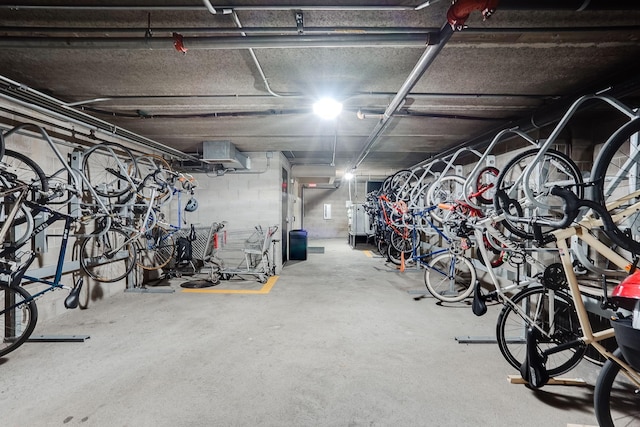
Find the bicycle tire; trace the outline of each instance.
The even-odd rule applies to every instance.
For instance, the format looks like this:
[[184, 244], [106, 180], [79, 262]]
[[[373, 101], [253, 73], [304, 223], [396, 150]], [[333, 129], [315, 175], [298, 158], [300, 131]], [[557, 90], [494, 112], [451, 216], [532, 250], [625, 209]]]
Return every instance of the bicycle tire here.
[[[172, 193], [172, 189], [169, 183], [173, 173], [171, 166], [162, 156], [154, 154], [146, 154], [135, 158], [135, 164], [130, 164], [129, 169], [130, 175], [134, 166], [137, 170], [136, 178], [145, 183], [149, 180], [151, 180], [160, 187], [159, 188], [155, 197], [154, 202], [160, 205], [169, 198]], [[139, 191], [139, 195], [148, 201], [151, 200], [151, 196], [148, 192], [148, 187], [146, 193], [143, 185], [142, 192]]]
[[434, 257], [429, 263], [425, 271], [424, 281], [426, 286], [430, 293], [437, 299], [444, 302], [459, 302], [470, 296], [473, 291], [477, 277], [476, 271], [471, 261], [466, 257], [448, 252]]
[[409, 232], [405, 232], [404, 229], [408, 226], [399, 226], [395, 228], [399, 231], [394, 231], [390, 233], [390, 243], [393, 247], [399, 251], [407, 253], [412, 251], [413, 242]]
[[[28, 184], [32, 190], [25, 199], [37, 203], [42, 203], [47, 199], [48, 189], [48, 182], [46, 177], [40, 166], [24, 154], [7, 149], [4, 157], [2, 163], [8, 166], [6, 173], [1, 181], [3, 186], [9, 191], [15, 185]], [[25, 204], [21, 204], [16, 215], [12, 220], [10, 229], [12, 233], [11, 238], [12, 246], [17, 248], [20, 247], [28, 241], [34, 228], [34, 216], [39, 214], [39, 210], [29, 208]], [[0, 199], [0, 209], [3, 213], [5, 208], [4, 203], [11, 199], [8, 192], [5, 198]], [[0, 220], [0, 229], [4, 224], [6, 217]]]
[[491, 205], [494, 201], [497, 176], [499, 176], [500, 171], [496, 167], [490, 166], [486, 166], [480, 170], [474, 183], [473, 192], [476, 193], [489, 186], [489, 185], [493, 185], [492, 187], [486, 190], [477, 196], [477, 200], [480, 204]]
[[[489, 266], [492, 268], [496, 268], [502, 266], [504, 263], [506, 255], [507, 256], [506, 252], [496, 249], [489, 241], [489, 239], [494, 239], [489, 233], [483, 233], [482, 243], [486, 249], [488, 253], [489, 257]], [[475, 253], [477, 259], [485, 266], [487, 266], [487, 263], [484, 258], [482, 253], [477, 247]]]
[[[14, 248], [18, 248], [24, 245], [30, 238], [35, 226], [35, 221], [33, 217], [32, 211], [28, 209], [26, 205], [23, 204], [18, 207], [19, 211], [14, 218], [9, 229], [9, 241], [11, 242], [10, 246]], [[4, 219], [0, 219], [0, 229], [4, 226], [7, 220], [3, 218]], [[0, 236], [0, 241], [1, 241], [6, 243], [5, 236]], [[3, 203], [0, 203], [0, 209], [4, 209]]]
[[19, 181], [30, 185], [34, 190], [31, 194], [30, 200], [37, 202], [45, 200], [49, 187], [47, 179], [45, 174], [40, 166], [27, 156], [21, 153], [6, 148], [2, 162], [9, 166]]
[[[494, 207], [498, 213], [502, 211], [512, 216], [517, 216], [521, 218], [546, 218], [552, 220], [559, 220], [564, 216], [563, 201], [562, 197], [549, 195], [549, 191], [553, 185], [568, 187], [581, 199], [584, 192], [582, 175], [576, 164], [567, 155], [552, 149], [546, 151], [543, 158], [538, 164], [536, 174], [532, 173], [532, 181], [525, 184], [536, 194], [536, 201], [547, 206], [543, 209], [527, 200], [522, 181], [516, 187], [516, 183], [523, 176], [532, 159], [539, 154], [539, 149], [531, 149], [518, 154], [509, 161], [501, 171], [496, 180], [496, 195], [502, 194], [506, 195], [508, 200], [498, 197], [494, 197]], [[503, 225], [514, 234], [525, 239], [532, 240], [536, 239], [536, 233], [531, 222], [519, 222], [505, 218]], [[554, 230], [550, 227], [540, 226], [540, 230], [543, 237], [543, 243], [550, 243], [554, 237], [548, 233]]]
[[58, 206], [58, 210], [61, 206], [68, 205], [74, 196], [74, 192], [64, 189], [57, 190], [58, 186], [63, 188], [67, 186], [72, 182], [69, 176], [69, 173], [66, 168], [62, 168], [47, 177], [47, 181], [52, 194], [48, 197], [47, 204]]
[[[621, 366], [609, 359], [605, 363], [597, 378], [594, 393], [594, 408], [597, 421], [599, 426], [606, 427], [640, 425], [640, 394], [636, 393], [637, 387], [629, 381], [621, 370]], [[612, 353], [622, 361], [626, 361], [625, 360], [619, 348]]]
[[404, 252], [404, 258], [405, 262], [411, 259], [411, 250], [407, 251], [403, 251], [399, 250], [393, 245], [389, 244], [386, 249], [386, 254], [388, 261], [396, 265], [402, 265], [402, 255]]
[[[593, 200], [604, 207], [613, 199], [633, 193], [637, 189], [640, 176], [640, 159], [632, 159], [630, 155], [630, 148], [628, 142], [631, 136], [640, 131], [640, 117], [621, 127], [609, 138], [596, 158], [591, 173], [591, 178], [594, 184], [593, 189]], [[640, 245], [637, 232], [640, 221], [640, 215], [635, 214], [628, 217], [622, 222], [615, 224], [614, 230], [605, 230], [606, 234], [617, 244], [635, 253], [640, 253]], [[632, 198], [609, 213], [615, 214], [615, 211], [623, 209], [631, 204], [638, 202], [640, 198]], [[622, 171], [621, 180], [612, 180], [608, 177], [614, 176]], [[636, 233], [626, 231], [635, 229]]]
[[151, 231], [140, 236], [137, 242], [137, 265], [145, 270], [157, 270], [166, 266], [171, 260], [175, 252], [175, 242], [172, 236], [163, 229], [159, 227], [155, 227]]
[[[519, 370], [526, 357], [526, 347], [525, 332], [531, 325], [531, 320], [542, 327], [541, 340], [545, 338], [546, 342], [538, 341], [538, 346], [544, 349], [548, 349], [560, 344], [573, 341], [582, 336], [579, 323], [572, 298], [563, 291], [554, 291], [554, 301], [556, 309], [553, 319], [553, 325], [550, 325], [548, 313], [550, 289], [540, 286], [525, 288], [512, 298], [513, 305], [506, 302], [498, 318], [496, 328], [496, 335], [500, 351], [509, 364]], [[546, 370], [551, 377], [563, 374], [574, 368], [582, 359], [586, 350], [586, 346], [582, 345], [550, 355], [545, 364]], [[514, 310], [514, 304], [519, 310], [539, 312], [530, 320], [525, 318]], [[542, 310], [537, 310], [540, 305], [542, 301]], [[548, 332], [554, 327], [553, 334]]]
[[[90, 277], [97, 281], [105, 283], [111, 283], [116, 282], [126, 277], [132, 270], [136, 264], [137, 256], [137, 252], [135, 246], [130, 242], [126, 233], [118, 229], [111, 228], [105, 232], [98, 232], [86, 238], [81, 244], [80, 257], [80, 265], [83, 271]], [[118, 248], [116, 255], [110, 252]], [[121, 254], [120, 258], [115, 256]]]
[[[23, 344], [32, 334], [38, 318], [38, 313], [36, 304], [29, 293], [23, 288], [19, 286], [8, 286], [5, 284], [0, 284], [0, 300], [5, 304], [0, 312], [0, 330], [2, 334], [0, 341], [0, 357], [1, 357], [15, 350]], [[9, 301], [17, 304], [8, 311], [4, 308]]]
[[376, 246], [378, 253], [382, 256], [387, 256], [388, 247], [389, 245], [388, 241], [384, 238], [382, 237], [378, 237], [377, 239]]
[[[459, 200], [463, 200], [464, 198], [465, 178], [457, 175], [445, 175], [428, 187], [426, 194], [427, 205], [431, 206], [435, 206], [442, 203], [447, 204], [452, 204]], [[437, 222], [441, 224], [443, 223], [445, 218], [450, 214], [450, 210], [444, 210], [440, 208], [436, 208], [430, 211], [431, 217]]]
[[389, 196], [394, 200], [402, 200], [408, 203], [411, 192], [418, 181], [418, 177], [410, 170], [401, 170], [392, 175], [389, 187], [389, 191], [394, 197]]
[[[126, 147], [120, 144], [111, 142], [104, 142], [90, 148], [84, 153], [82, 170], [94, 191], [100, 196], [109, 198], [120, 197], [129, 192], [135, 192], [131, 185], [129, 178], [137, 173], [136, 163], [132, 152]], [[117, 159], [113, 156], [112, 152], [122, 157]]]

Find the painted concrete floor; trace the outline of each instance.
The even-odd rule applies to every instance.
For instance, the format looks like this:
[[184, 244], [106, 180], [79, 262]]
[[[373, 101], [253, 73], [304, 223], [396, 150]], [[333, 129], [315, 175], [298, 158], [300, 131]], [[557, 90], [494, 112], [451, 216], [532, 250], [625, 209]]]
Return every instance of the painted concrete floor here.
[[254, 280], [224, 282], [203, 292], [187, 292], [179, 285], [186, 279], [174, 279], [161, 289], [176, 291], [167, 293], [122, 293], [102, 301], [92, 302], [87, 310], [75, 310], [38, 324], [35, 335], [90, 335], [85, 342], [66, 343], [30, 342], [0, 360], [0, 422], [3, 427], [42, 426], [427, 426], [540, 426], [595, 425], [591, 396], [598, 368], [584, 361], [570, 376], [586, 379], [587, 386], [548, 386], [536, 391], [507, 382], [507, 375], [518, 373], [505, 362], [495, 344], [459, 344], [456, 337], [493, 337], [499, 306], [491, 306], [484, 317], [475, 317], [467, 303], [444, 306], [419, 293], [425, 291], [421, 272], [410, 269], [400, 272], [360, 245], [352, 249], [345, 239], [309, 241], [309, 246], [324, 248], [324, 253], [310, 252], [306, 261], [290, 261], [276, 279], [262, 285]]

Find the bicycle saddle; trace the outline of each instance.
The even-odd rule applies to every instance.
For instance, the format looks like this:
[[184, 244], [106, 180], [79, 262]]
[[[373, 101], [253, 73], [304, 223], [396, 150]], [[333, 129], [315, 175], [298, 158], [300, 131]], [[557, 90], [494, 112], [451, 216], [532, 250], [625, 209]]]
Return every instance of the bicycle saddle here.
[[472, 311], [476, 316], [480, 316], [484, 315], [487, 311], [487, 307], [484, 296], [482, 295], [480, 282], [478, 281], [475, 285], [474, 294], [472, 304]]
[[545, 362], [543, 356], [538, 352], [537, 344], [539, 333], [537, 329], [529, 327], [527, 331], [526, 338], [526, 357], [520, 369], [521, 376], [526, 381], [531, 388], [540, 388], [548, 382], [549, 376], [545, 366]]
[[73, 309], [78, 307], [79, 303], [79, 294], [81, 290], [83, 282], [83, 278], [79, 278], [74, 287], [69, 294], [65, 299], [64, 304], [67, 309]]

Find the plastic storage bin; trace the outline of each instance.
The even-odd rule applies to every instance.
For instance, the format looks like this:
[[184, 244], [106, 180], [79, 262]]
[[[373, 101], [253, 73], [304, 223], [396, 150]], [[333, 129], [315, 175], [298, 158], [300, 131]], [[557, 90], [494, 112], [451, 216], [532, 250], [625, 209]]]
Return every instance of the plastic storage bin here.
[[289, 260], [307, 260], [307, 230], [291, 230], [289, 233]]

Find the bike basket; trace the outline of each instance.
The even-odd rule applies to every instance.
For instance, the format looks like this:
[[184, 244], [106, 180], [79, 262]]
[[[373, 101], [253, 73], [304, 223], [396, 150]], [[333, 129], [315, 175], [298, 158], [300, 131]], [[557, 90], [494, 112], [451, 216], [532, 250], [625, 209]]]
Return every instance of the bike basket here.
[[640, 329], [634, 329], [632, 326], [632, 321], [630, 317], [625, 319], [611, 320], [611, 323], [615, 331], [615, 337], [625, 359], [634, 369], [640, 371]]

